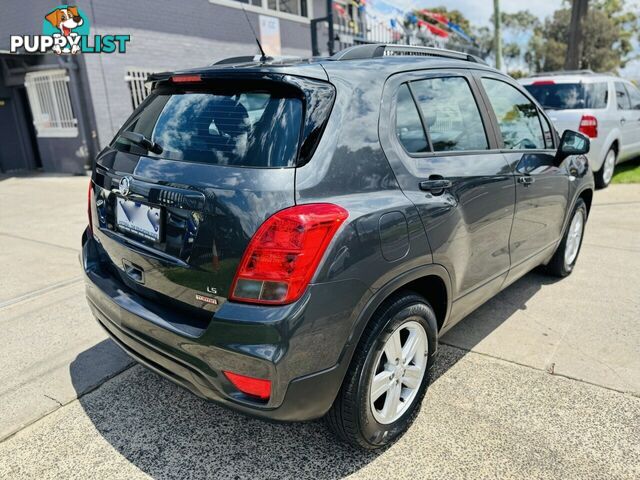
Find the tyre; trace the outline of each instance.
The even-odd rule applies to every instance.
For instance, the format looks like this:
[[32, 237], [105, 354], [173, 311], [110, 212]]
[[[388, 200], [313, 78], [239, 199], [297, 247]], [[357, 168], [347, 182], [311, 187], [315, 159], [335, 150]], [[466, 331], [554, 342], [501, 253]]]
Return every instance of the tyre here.
[[587, 210], [585, 202], [579, 198], [574, 208], [569, 225], [557, 250], [546, 268], [547, 272], [558, 277], [565, 277], [571, 273], [576, 263], [581, 246], [587, 218]]
[[434, 359], [437, 346], [437, 321], [433, 309], [423, 297], [412, 292], [406, 291], [389, 298], [378, 310], [366, 328], [355, 352], [339, 393], [326, 417], [329, 427], [341, 439], [359, 448], [374, 449], [390, 444], [409, 427], [417, 414], [429, 382], [429, 371]]
[[600, 189], [605, 188], [609, 185], [613, 176], [615, 168], [617, 161], [617, 154], [614, 148], [612, 148], [608, 151], [602, 166], [598, 172], [594, 175], [596, 187]]

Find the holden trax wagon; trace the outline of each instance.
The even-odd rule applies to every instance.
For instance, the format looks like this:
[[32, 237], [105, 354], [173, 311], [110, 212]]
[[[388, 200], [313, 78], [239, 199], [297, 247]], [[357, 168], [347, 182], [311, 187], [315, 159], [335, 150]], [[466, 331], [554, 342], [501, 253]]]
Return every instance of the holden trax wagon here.
[[594, 73], [588, 70], [576, 71], [542, 73], [520, 81], [542, 106], [560, 133], [566, 129], [577, 130], [590, 137], [589, 163], [594, 173], [596, 186], [600, 188], [606, 188], [611, 181], [616, 164], [640, 156], [640, 92], [632, 83], [614, 75]]
[[540, 264], [556, 276], [570, 275], [578, 256], [595, 186], [586, 156], [590, 142], [584, 135], [567, 130], [560, 139], [547, 116], [529, 93], [515, 81], [468, 55], [449, 51], [375, 44], [350, 48], [326, 59], [280, 61], [229, 59], [209, 67], [151, 76], [152, 91], [96, 159], [88, 191], [89, 225], [83, 236], [82, 256], [88, 301], [93, 313], [115, 342], [135, 360], [201, 397], [251, 415], [280, 421], [301, 421], [323, 417], [341, 439], [369, 450], [389, 444], [411, 424], [425, 394], [440, 335], [495, 294]]

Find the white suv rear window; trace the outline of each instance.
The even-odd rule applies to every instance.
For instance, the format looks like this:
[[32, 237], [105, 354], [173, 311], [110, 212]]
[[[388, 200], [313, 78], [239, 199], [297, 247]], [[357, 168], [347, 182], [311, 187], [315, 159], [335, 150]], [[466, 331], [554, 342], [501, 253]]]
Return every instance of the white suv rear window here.
[[608, 99], [608, 86], [606, 82], [586, 83], [553, 83], [553, 81], [539, 81], [525, 87], [536, 99], [544, 109], [550, 109], [560, 110], [575, 109], [601, 109], [606, 108]]

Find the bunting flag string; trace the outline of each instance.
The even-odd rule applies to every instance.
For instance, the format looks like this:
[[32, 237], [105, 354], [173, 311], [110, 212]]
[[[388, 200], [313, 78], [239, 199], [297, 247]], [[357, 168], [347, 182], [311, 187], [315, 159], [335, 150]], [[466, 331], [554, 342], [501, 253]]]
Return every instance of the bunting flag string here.
[[346, 16], [346, 11], [344, 7], [340, 4], [335, 2], [333, 2], [333, 9], [341, 16]]
[[474, 43], [474, 38], [469, 35], [458, 25], [450, 21], [448, 25], [450, 29], [458, 35], [465, 40], [469, 42]]
[[[425, 9], [414, 11], [404, 12], [391, 4], [383, 0], [341, 0], [341, 3], [333, 1], [333, 9], [340, 17], [350, 20], [349, 25], [357, 31], [359, 26], [357, 21], [364, 21], [367, 25], [364, 15], [370, 20], [377, 22], [387, 31], [395, 35], [411, 34], [410, 31], [417, 28], [432, 35], [446, 40], [453, 34], [470, 43], [475, 43], [475, 39], [459, 25], [449, 19], [446, 14], [435, 12]], [[378, 17], [372, 13], [380, 13], [382, 18]], [[356, 21], [356, 14], [360, 20]], [[373, 8], [372, 12], [367, 7]]]
[[473, 43], [474, 41], [473, 37], [466, 33], [463, 28], [459, 25], [451, 21], [446, 15], [430, 11], [426, 9], [422, 9], [420, 13], [447, 27], [456, 34], [465, 40], [469, 42]]

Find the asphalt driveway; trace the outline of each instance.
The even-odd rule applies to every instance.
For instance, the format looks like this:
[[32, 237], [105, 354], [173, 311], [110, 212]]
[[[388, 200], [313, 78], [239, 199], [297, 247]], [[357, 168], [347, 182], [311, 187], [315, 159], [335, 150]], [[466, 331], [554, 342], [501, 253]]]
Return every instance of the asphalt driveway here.
[[559, 281], [532, 272], [469, 316], [444, 337], [434, 376], [416, 423], [399, 442], [383, 452], [363, 453], [337, 443], [321, 422], [281, 425], [248, 418], [203, 401], [128, 360], [95, 324], [85, 303], [78, 259], [79, 239], [86, 220], [86, 177], [39, 176], [0, 179], [0, 346], [0, 478], [340, 478], [351, 475], [355, 478], [640, 478], [640, 185], [615, 185], [596, 194], [580, 259], [572, 277]]

